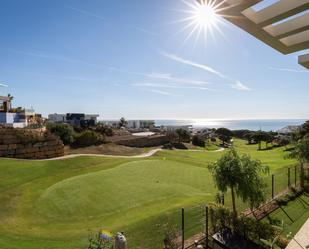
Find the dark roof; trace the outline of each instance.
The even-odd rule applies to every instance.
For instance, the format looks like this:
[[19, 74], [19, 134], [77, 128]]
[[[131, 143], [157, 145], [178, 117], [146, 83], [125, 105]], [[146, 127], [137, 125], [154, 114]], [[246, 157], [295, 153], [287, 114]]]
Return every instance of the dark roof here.
[[215, 243], [217, 243], [226, 249], [262, 249], [263, 247], [251, 241], [244, 238], [244, 237], [234, 233], [229, 229], [225, 229], [213, 235], [213, 239]]

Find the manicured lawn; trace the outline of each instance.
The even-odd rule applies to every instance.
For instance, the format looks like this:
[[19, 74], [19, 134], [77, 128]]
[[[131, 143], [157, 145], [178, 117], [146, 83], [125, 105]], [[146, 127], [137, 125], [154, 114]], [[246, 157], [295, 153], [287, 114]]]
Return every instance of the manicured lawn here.
[[282, 221], [283, 221], [284, 226], [284, 230], [283, 235], [286, 235], [290, 233], [294, 236], [302, 226], [309, 217], [309, 196], [308, 194], [304, 194], [296, 199], [296, 200], [289, 202], [287, 206], [283, 206], [275, 211], [269, 215], [270, 216], [263, 219], [265, 220], [276, 219]]
[[[0, 159], [0, 248], [15, 249], [67, 249], [84, 248], [88, 235], [97, 231], [102, 228], [110, 229], [114, 232], [123, 231], [127, 234], [130, 248], [137, 248], [156, 249], [162, 247], [162, 226], [167, 223], [175, 225], [179, 227], [181, 206], [186, 208], [187, 236], [200, 231], [202, 224], [203, 209], [191, 207], [212, 202], [217, 191], [207, 168], [207, 164], [217, 159], [223, 152], [204, 151], [162, 151], [149, 158], [141, 159], [82, 157], [58, 161], [31, 161]], [[284, 149], [280, 148], [272, 150], [258, 151], [256, 145], [246, 145], [245, 141], [235, 140], [235, 147], [242, 153], [247, 153], [269, 165], [272, 173], [280, 172], [289, 166], [296, 163], [292, 159], [284, 159]], [[226, 205], [230, 205], [230, 197], [226, 195]], [[244, 208], [243, 204], [239, 201], [238, 208]]]

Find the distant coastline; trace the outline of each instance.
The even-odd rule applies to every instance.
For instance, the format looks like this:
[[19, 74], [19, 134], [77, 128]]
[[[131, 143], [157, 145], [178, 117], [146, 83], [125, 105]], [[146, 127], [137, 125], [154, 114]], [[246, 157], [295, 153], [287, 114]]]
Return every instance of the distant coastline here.
[[[224, 127], [232, 130], [245, 129], [254, 131], [258, 130], [269, 131], [276, 131], [287, 126], [294, 125], [300, 125], [309, 119], [248, 119], [239, 119], [235, 120], [231, 119], [152, 119], [148, 118], [140, 119], [128, 119], [129, 120], [154, 120], [156, 126], [191, 126], [196, 129], [207, 128], [217, 128]], [[106, 119], [98, 121], [119, 121], [119, 119]]]
[[221, 119], [215, 120], [216, 119], [210, 120], [195, 119], [189, 120], [163, 120], [165, 119], [159, 120], [159, 119], [154, 121], [157, 126], [165, 125], [163, 126], [171, 125], [180, 126], [187, 125], [191, 125], [195, 128], [218, 128], [223, 127], [234, 130], [239, 129], [258, 130], [271, 131], [275, 131], [289, 125], [300, 125], [304, 123], [307, 119], [254, 119], [232, 120], [219, 120]]

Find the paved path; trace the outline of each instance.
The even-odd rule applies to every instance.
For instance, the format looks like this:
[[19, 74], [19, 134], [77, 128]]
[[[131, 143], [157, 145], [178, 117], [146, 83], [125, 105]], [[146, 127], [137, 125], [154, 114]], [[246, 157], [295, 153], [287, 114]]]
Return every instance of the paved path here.
[[306, 246], [309, 246], [309, 219], [307, 219], [307, 220], [300, 230], [299, 230], [295, 236], [291, 241], [286, 248], [287, 249], [299, 249], [306, 248]]
[[130, 156], [115, 155], [101, 154], [73, 154], [67, 155], [60, 157], [47, 159], [35, 160], [36, 161], [44, 161], [61, 160], [66, 159], [79, 157], [82, 156], [102, 157], [122, 158], [144, 158], [149, 157], [155, 154], [162, 149], [158, 148], [159, 149], [154, 149], [142, 154]]

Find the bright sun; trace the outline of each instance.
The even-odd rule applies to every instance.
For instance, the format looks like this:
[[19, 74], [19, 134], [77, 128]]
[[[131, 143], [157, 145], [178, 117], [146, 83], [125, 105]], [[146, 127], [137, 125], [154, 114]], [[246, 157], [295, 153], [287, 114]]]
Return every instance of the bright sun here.
[[216, 4], [217, 0], [203, 0], [199, 2], [195, 0], [189, 2], [186, 0], [182, 0], [190, 9], [183, 11], [189, 15], [179, 22], [186, 22], [186, 24], [182, 31], [186, 30], [190, 30], [185, 40], [185, 41], [192, 37], [193, 34], [196, 33], [196, 41], [199, 37], [203, 33], [206, 40], [209, 33], [213, 36], [213, 33], [215, 29], [220, 32], [221, 32], [218, 26], [219, 23], [222, 23], [219, 12], [220, 10], [219, 8], [221, 4]]
[[200, 4], [200, 6], [196, 9], [194, 15], [193, 13], [193, 17], [198, 25], [202, 27], [209, 26], [213, 25], [217, 20], [217, 16], [218, 17], [215, 9], [209, 4]]

